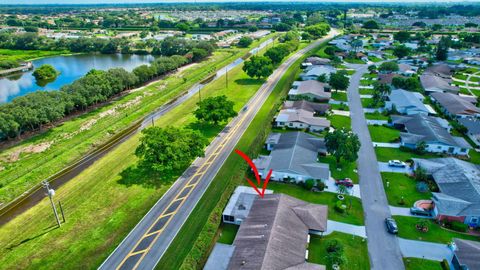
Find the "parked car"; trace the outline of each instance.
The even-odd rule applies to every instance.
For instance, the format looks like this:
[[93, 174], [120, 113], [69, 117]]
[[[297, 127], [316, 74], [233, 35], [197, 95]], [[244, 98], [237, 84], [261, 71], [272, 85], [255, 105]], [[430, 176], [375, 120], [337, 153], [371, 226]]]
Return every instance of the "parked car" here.
[[388, 162], [388, 166], [395, 167], [399, 167], [403, 168], [406, 167], [406, 163], [398, 160], [389, 160]]
[[387, 229], [388, 232], [392, 234], [397, 234], [398, 232], [398, 227], [395, 220], [394, 219], [390, 217], [391, 218], [386, 218], [385, 221]]
[[412, 215], [427, 216], [431, 216], [431, 212], [430, 211], [423, 208], [417, 207], [412, 207], [410, 208], [410, 212]]
[[335, 180], [335, 185], [342, 185], [347, 187], [350, 188], [354, 186], [353, 181], [349, 178], [345, 178], [343, 179], [339, 179]]

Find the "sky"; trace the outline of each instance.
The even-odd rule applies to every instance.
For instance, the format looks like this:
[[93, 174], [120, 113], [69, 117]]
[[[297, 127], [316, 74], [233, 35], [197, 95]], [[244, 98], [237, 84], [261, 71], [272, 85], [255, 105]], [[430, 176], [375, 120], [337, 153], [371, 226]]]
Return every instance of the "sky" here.
[[[110, 4], [133, 3], [167, 3], [190, 2], [195, 2], [195, 0], [165, 0], [161, 1], [157, 0], [0, 0], [0, 4]], [[365, 0], [361, 1], [357, 0], [340, 0], [342, 1], [334, 0], [295, 0], [300, 2], [347, 2], [380, 3], [392, 3], [396, 2], [405, 3], [432, 3], [432, 0]], [[245, 0], [241, 1], [237, 0], [196, 0], [196, 2], [261, 2], [265, 2], [265, 0]], [[465, 0], [461, 1], [455, 0], [436, 0], [433, 2], [464, 2], [473, 3], [475, 2], [480, 3], [480, 0]], [[266, 0], [272, 2], [291, 2], [291, 0]]]

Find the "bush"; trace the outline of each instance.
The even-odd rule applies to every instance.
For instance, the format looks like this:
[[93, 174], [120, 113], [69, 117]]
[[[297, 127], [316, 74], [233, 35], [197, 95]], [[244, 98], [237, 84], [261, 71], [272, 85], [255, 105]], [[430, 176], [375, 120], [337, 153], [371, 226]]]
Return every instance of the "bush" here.
[[443, 259], [440, 264], [441, 264], [442, 269], [445, 270], [450, 270], [450, 266], [448, 261], [445, 259]]
[[429, 191], [429, 187], [427, 183], [422, 181], [416, 184], [416, 188], [418, 192], [423, 193], [425, 193]]
[[312, 189], [315, 184], [315, 180], [311, 179], [307, 179], [304, 183], [304, 185], [303, 185], [305, 189], [310, 190]]
[[339, 200], [339, 201], [336, 202], [335, 206], [335, 210], [340, 213], [344, 213], [346, 209], [346, 205], [344, 204], [343, 203], [343, 202]]
[[331, 239], [333, 240], [329, 240], [326, 244], [327, 248], [326, 249], [328, 253], [336, 252], [343, 253], [344, 248], [342, 244], [336, 239]]
[[326, 186], [324, 182], [320, 181], [318, 181], [316, 187], [317, 185], [317, 187], [319, 191], [323, 191], [324, 190]]
[[452, 221], [450, 225], [450, 229], [455, 230], [453, 231], [463, 232], [467, 232], [468, 228], [468, 225], [461, 222], [456, 221]]
[[343, 253], [333, 252], [327, 254], [327, 260], [329, 265], [335, 265], [333, 264], [340, 265], [346, 264], [347, 260]]

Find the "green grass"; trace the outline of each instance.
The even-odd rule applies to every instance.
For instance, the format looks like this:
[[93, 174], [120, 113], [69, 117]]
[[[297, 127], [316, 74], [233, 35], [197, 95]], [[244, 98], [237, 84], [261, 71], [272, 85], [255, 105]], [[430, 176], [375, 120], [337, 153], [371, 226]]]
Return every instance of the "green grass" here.
[[374, 79], [378, 77], [378, 76], [377, 74], [365, 73], [362, 77], [362, 78], [369, 79]]
[[374, 92], [373, 89], [359, 88], [359, 93], [362, 95], [373, 95]]
[[373, 63], [379, 62], [383, 60], [384, 59], [373, 56], [369, 56], [368, 59], [373, 62], [375, 62]]
[[411, 152], [403, 151], [398, 148], [394, 148], [376, 147], [375, 150], [377, 156], [377, 160], [383, 162], [387, 162], [390, 160], [398, 160], [405, 161], [412, 158], [427, 158], [441, 157], [441, 156], [429, 153], [423, 154], [425, 155], [421, 155]]
[[54, 51], [32, 50], [18, 50], [4, 49], [0, 49], [0, 61], [5, 60], [24, 61], [28, 61], [40, 58], [53, 56], [70, 54], [70, 52], [65, 50], [61, 51]]
[[355, 58], [345, 58], [344, 61], [351, 64], [365, 64], [365, 62], [363, 60]]
[[[412, 207], [415, 202], [419, 200], [431, 198], [431, 192], [421, 193], [417, 191], [416, 186], [417, 183], [415, 179], [410, 177], [407, 175], [399, 173], [383, 172], [381, 174], [389, 205], [403, 207]], [[403, 196], [404, 205], [401, 205], [400, 203]], [[387, 188], [387, 181], [389, 182], [389, 186]]]
[[375, 142], [397, 142], [400, 135], [400, 131], [394, 128], [385, 126], [368, 125], [368, 127], [372, 141]]
[[344, 103], [340, 104], [329, 104], [331, 109], [333, 110], [348, 111], [349, 111], [349, 106]]
[[463, 74], [456, 74], [452, 77], [459, 79], [460, 80], [467, 80], [468, 76]]
[[331, 126], [336, 129], [345, 128], [351, 129], [351, 118], [347, 116], [339, 115], [334, 115], [332, 114], [327, 116], [327, 119], [331, 121]]
[[382, 105], [381, 103], [374, 105], [373, 98], [361, 98], [362, 107], [365, 108], [378, 108], [382, 107]]
[[443, 270], [439, 261], [429, 260], [425, 259], [415, 258], [407, 257], [409, 258], [403, 258], [404, 263], [406, 270]]
[[339, 101], [347, 102], [348, 98], [347, 99], [347, 94], [346, 92], [342, 92], [334, 91], [336, 92], [332, 92], [331, 97], [333, 99]]
[[343, 160], [342, 159], [338, 167], [336, 161], [333, 156], [327, 156], [323, 157], [323, 156], [319, 158], [319, 162], [326, 163], [328, 162], [332, 177], [336, 179], [351, 178], [354, 183], [358, 183], [359, 177], [358, 179], [358, 174], [353, 170], [356, 170], [356, 162], [347, 162]]
[[365, 113], [365, 115], [366, 119], [373, 120], [388, 120], [389, 118], [390, 117], [382, 114], [383, 113], [376, 112], [374, 113]]
[[347, 260], [346, 264], [341, 266], [341, 269], [352, 269], [359, 270], [361, 269], [366, 270], [370, 269], [367, 245], [366, 239], [339, 232], [334, 232], [325, 236], [312, 235], [308, 246], [309, 254], [308, 261], [316, 264], [326, 265], [328, 270], [332, 270], [332, 266], [328, 264], [327, 255], [327, 245], [330, 240], [336, 240], [342, 244], [344, 248], [344, 254]]
[[480, 237], [461, 233], [444, 229], [440, 225], [436, 224], [433, 220], [427, 219], [429, 229], [428, 232], [421, 232], [417, 230], [415, 226], [419, 220], [424, 220], [421, 218], [401, 216], [394, 216], [394, 220], [395, 219], [399, 228], [399, 232], [398, 236], [402, 238], [416, 240], [448, 244], [454, 239], [452, 238], [458, 238], [470, 240], [480, 241]]
[[[134, 153], [140, 135], [135, 135], [98, 161], [74, 179], [56, 190], [56, 198], [62, 201], [68, 222], [59, 229], [51, 229], [54, 224], [51, 214], [51, 209], [46, 199], [0, 228], [0, 236], [2, 259], [2, 267], [9, 268], [36, 269], [46, 267], [51, 269], [96, 268], [112, 251], [170, 186], [180, 173], [171, 176], [170, 180], [161, 181], [156, 177], [135, 168], [136, 160]], [[221, 89], [218, 83], [213, 83], [202, 90], [202, 97], [225, 94], [235, 102], [235, 108], [239, 109], [248, 98], [254, 94], [261, 82], [244, 81], [244, 73], [235, 68], [229, 73], [230, 85], [229, 89]], [[201, 130], [210, 140], [223, 127], [196, 125], [192, 124], [192, 112], [195, 108], [196, 98], [194, 97], [156, 121], [157, 126], [173, 125], [178, 126], [188, 125], [192, 128]], [[148, 87], [158, 91], [158, 85]], [[192, 69], [186, 72], [193, 77]]]
[[328, 205], [328, 219], [356, 225], [364, 225], [364, 220], [361, 202], [359, 198], [348, 196], [345, 200], [348, 206], [351, 198], [352, 206], [348, 211], [348, 213], [338, 213], [335, 209], [335, 203], [338, 201], [336, 193], [328, 192], [315, 192], [309, 191], [298, 185], [271, 181], [269, 183], [267, 188], [272, 190], [276, 193], [286, 194], [299, 199], [312, 203], [324, 205]]
[[471, 91], [474, 95], [478, 97], [479, 95], [480, 97], [480, 90], [475, 89], [471, 89]]
[[233, 242], [238, 231], [239, 227], [238, 225], [222, 223], [222, 224], [219, 229], [219, 238], [217, 242], [231, 245]]
[[363, 79], [360, 81], [360, 85], [363, 86], [370, 86], [376, 81]]

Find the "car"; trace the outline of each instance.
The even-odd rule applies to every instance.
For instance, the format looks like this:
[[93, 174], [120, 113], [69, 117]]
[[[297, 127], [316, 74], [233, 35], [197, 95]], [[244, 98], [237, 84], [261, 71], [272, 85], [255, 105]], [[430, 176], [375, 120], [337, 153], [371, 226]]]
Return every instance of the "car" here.
[[387, 231], [392, 234], [398, 234], [398, 227], [395, 220], [391, 217], [387, 218], [385, 218], [386, 228], [387, 226]]
[[406, 167], [406, 163], [398, 160], [389, 160], [388, 162], [388, 166], [395, 167], [399, 167], [403, 168]]
[[335, 185], [342, 185], [347, 187], [350, 188], [354, 186], [353, 181], [349, 178], [345, 178], [343, 179], [339, 179], [335, 180]]
[[431, 216], [431, 214], [429, 210], [419, 207], [412, 207], [410, 208], [410, 212], [412, 215], [427, 216]]

